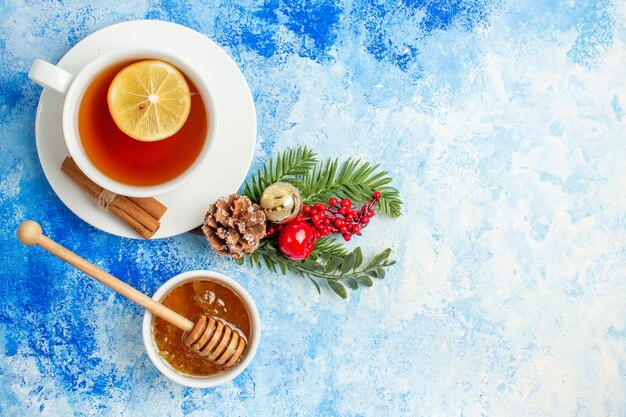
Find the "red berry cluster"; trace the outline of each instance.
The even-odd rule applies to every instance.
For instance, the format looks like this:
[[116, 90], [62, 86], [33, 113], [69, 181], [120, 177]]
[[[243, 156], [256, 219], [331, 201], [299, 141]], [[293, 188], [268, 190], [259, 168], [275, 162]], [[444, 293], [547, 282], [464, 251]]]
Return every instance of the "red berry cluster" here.
[[[294, 221], [305, 221], [310, 223], [315, 229], [316, 239], [334, 233], [341, 234], [345, 241], [349, 241], [354, 234], [361, 236], [361, 230], [366, 227], [370, 220], [376, 214], [372, 208], [375, 203], [381, 198], [381, 193], [377, 191], [373, 193], [373, 198], [369, 203], [365, 204], [359, 209], [354, 208], [350, 199], [346, 198], [340, 200], [334, 197], [330, 198], [327, 204], [318, 203], [312, 206], [308, 205], [303, 206], [302, 211]], [[282, 229], [282, 225], [269, 225], [267, 232], [267, 236], [274, 234]]]

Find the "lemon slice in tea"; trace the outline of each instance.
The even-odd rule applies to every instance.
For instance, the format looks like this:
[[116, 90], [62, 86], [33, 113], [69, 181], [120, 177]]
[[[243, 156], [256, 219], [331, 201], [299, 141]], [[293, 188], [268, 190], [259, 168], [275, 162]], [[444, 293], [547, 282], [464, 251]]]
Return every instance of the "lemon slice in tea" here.
[[131, 64], [120, 71], [111, 82], [108, 92], [107, 99], [109, 110], [115, 123], [119, 129], [129, 136], [137, 140], [148, 142], [161, 140], [169, 137], [177, 133], [187, 120], [191, 105], [191, 99], [189, 87], [183, 74], [176, 68], [170, 64], [160, 60], [145, 60]]

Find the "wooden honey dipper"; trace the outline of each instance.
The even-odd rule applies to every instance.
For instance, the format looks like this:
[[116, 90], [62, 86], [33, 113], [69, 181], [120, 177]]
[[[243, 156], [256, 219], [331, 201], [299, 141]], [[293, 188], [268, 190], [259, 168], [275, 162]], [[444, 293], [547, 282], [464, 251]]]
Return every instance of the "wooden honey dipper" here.
[[18, 228], [17, 233], [18, 239], [27, 246], [36, 245], [65, 261], [100, 282], [132, 301], [140, 305], [155, 315], [167, 321], [185, 332], [184, 340], [185, 344], [212, 363], [225, 369], [234, 366], [242, 355], [246, 347], [246, 340], [236, 329], [216, 318], [201, 315], [195, 323], [182, 316], [84, 259], [44, 235], [39, 224], [31, 220], [23, 222]]

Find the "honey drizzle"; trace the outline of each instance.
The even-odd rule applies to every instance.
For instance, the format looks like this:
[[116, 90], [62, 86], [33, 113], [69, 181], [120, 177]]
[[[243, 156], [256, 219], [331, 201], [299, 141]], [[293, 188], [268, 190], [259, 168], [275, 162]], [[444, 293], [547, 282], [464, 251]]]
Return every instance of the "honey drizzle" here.
[[[201, 314], [206, 314], [227, 323], [233, 328], [240, 331], [247, 341], [250, 336], [250, 320], [248, 311], [243, 302], [233, 290], [226, 286], [208, 279], [199, 279], [186, 282], [172, 289], [163, 299], [162, 303], [183, 316], [194, 320]], [[172, 325], [159, 317], [155, 317], [153, 321], [154, 338], [160, 355], [165, 360], [175, 369], [184, 374], [199, 376], [208, 376], [217, 374], [222, 372], [222, 368], [211, 363], [186, 346], [183, 341], [183, 331]]]

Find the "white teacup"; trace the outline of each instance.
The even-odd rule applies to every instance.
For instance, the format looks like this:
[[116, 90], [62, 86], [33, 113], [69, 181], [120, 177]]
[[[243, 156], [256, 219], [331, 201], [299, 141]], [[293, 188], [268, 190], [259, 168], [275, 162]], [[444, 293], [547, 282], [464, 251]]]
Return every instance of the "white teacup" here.
[[[195, 70], [189, 62], [174, 53], [152, 48], [138, 47], [128, 47], [107, 52], [94, 59], [75, 75], [68, 72], [59, 67], [39, 59], [34, 60], [29, 72], [29, 78], [45, 88], [55, 90], [65, 96], [62, 114], [62, 123], [65, 142], [70, 154], [84, 174], [97, 184], [104, 188], [117, 194], [134, 197], [151, 197], [167, 193], [179, 187], [189, 180], [206, 159], [217, 132], [216, 118], [216, 107], [211, 94], [210, 82], [205, 75]], [[91, 162], [83, 147], [79, 134], [78, 123], [79, 108], [86, 89], [101, 72], [109, 67], [118, 63], [143, 59], [159, 59], [170, 63], [182, 71], [193, 83], [201, 94], [205, 106], [208, 119], [206, 137], [203, 147], [190, 167], [173, 179], [161, 184], [148, 186], [134, 186], [117, 181], [104, 174]]]

